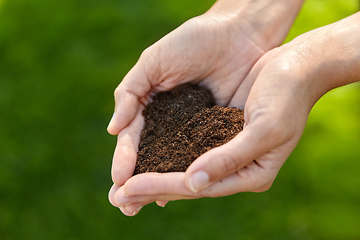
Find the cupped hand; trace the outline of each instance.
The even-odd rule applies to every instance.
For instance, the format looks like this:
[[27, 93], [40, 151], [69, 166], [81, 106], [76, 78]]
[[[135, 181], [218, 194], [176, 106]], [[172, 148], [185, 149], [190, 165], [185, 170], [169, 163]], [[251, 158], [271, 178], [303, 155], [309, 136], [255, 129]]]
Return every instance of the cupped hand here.
[[227, 16], [219, 13], [205, 13], [186, 22], [151, 46], [144, 51], [135, 65], [129, 72], [115, 91], [115, 111], [114, 116], [108, 127], [109, 133], [116, 135], [131, 123], [141, 110], [141, 106], [147, 104], [155, 93], [169, 90], [180, 84], [191, 82], [206, 86], [213, 94], [218, 104], [227, 105], [235, 92], [253, 65], [267, 50], [258, 45], [256, 40], [245, 34], [231, 15]]
[[[309, 112], [319, 96], [315, 94], [313, 84], [308, 83], [310, 75], [307, 43], [308, 45], [324, 32], [320, 29], [303, 35], [289, 43], [268, 52], [258, 61], [244, 79], [240, 78], [235, 80], [241, 83], [231, 97], [228, 104], [235, 107], [242, 108], [245, 102], [245, 128], [234, 139], [222, 146], [211, 150], [201, 156], [191, 164], [185, 173], [152, 173], [140, 174], [128, 179], [124, 185], [115, 183], [109, 194], [109, 198], [112, 204], [119, 207], [125, 215], [136, 215], [143, 205], [156, 201], [161, 206], [172, 200], [224, 196], [246, 191], [259, 192], [269, 189], [278, 172], [297, 144], [303, 132]], [[130, 125], [126, 131], [134, 132], [135, 126]], [[138, 120], [140, 125], [140, 114]]]

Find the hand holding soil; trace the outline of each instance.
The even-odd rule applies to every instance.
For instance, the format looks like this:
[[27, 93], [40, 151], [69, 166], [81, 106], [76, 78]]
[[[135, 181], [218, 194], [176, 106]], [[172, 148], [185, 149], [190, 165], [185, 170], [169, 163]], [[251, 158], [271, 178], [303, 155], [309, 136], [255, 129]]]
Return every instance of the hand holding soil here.
[[[300, 6], [301, 0], [295, 0], [281, 8], [279, 14], [268, 16], [275, 17], [272, 21], [261, 22], [271, 10], [279, 10], [277, 5], [269, 2], [265, 8], [259, 1], [249, 1], [245, 6], [233, 1], [235, 11], [246, 8], [248, 13], [256, 9], [267, 9], [263, 12], [258, 10], [254, 15], [244, 14], [230, 19], [228, 14], [224, 14], [229, 10], [225, 1], [219, 1], [207, 13], [186, 22], [143, 52], [139, 60], [122, 81], [115, 92], [115, 113], [108, 127], [109, 134], [119, 135], [113, 159], [112, 172], [113, 187], [109, 193], [109, 199], [112, 204], [119, 207], [125, 215], [135, 215], [141, 207], [156, 200], [162, 206], [169, 200], [224, 196], [243, 191], [257, 191], [266, 190], [271, 184], [282, 164], [294, 146], [288, 144], [286, 152], [280, 157], [266, 153], [281, 145], [271, 134], [277, 122], [277, 115], [272, 117], [272, 111], [277, 108], [278, 99], [283, 100], [274, 85], [266, 78], [258, 86], [264, 91], [257, 93], [252, 87], [259, 72], [253, 71], [254, 64], [269, 50], [283, 40]], [[246, 125], [243, 130], [227, 143], [206, 152], [199, 157], [183, 172], [134, 174], [139, 146], [141, 131], [144, 127], [144, 118], [142, 112], [154, 95], [165, 92], [185, 83], [197, 84], [206, 88], [213, 94], [216, 105], [245, 109], [245, 119]], [[258, 23], [277, 35], [259, 34]], [[272, 96], [278, 96], [274, 102]], [[251, 95], [256, 95], [250, 102]], [[270, 74], [275, 75], [277, 69]], [[250, 15], [255, 19], [249, 19]]]
[[[143, 206], [155, 201], [161, 206], [172, 200], [224, 196], [246, 191], [259, 192], [269, 189], [281, 167], [296, 146], [303, 132], [311, 108], [321, 96], [331, 89], [360, 80], [360, 67], [358, 43], [360, 12], [340, 21], [304, 34], [278, 48], [270, 49], [276, 45], [268, 45], [283, 39], [301, 4], [301, 0], [288, 2], [282, 1], [269, 1], [265, 8], [262, 1], [249, 1], [239, 9], [256, 9], [255, 13], [242, 16], [243, 10], [226, 16], [222, 13], [234, 10], [224, 1], [219, 1], [206, 14], [190, 20], [157, 42], [146, 50], [115, 91], [115, 112], [107, 130], [112, 134], [119, 136], [113, 159], [112, 176], [114, 184], [109, 193], [110, 202], [128, 216], [136, 215]], [[167, 91], [185, 83], [199, 84], [209, 90], [213, 95], [216, 104], [244, 109], [245, 123], [243, 130], [227, 143], [212, 149], [200, 150], [195, 145], [207, 141], [205, 129], [198, 133], [193, 132], [200, 120], [179, 122], [177, 127], [186, 126], [187, 132], [173, 131], [171, 137], [152, 135], [164, 126], [149, 122], [143, 135], [152, 138], [152, 142], [174, 143], [167, 146], [169, 151], [154, 146], [158, 155], [151, 163], [163, 157], [165, 152], [172, 152], [181, 167], [175, 168], [171, 163], [150, 165], [147, 161], [150, 152], [148, 143], [140, 146], [141, 132], [145, 124], [142, 112], [156, 94]], [[176, 147], [191, 149], [192, 153], [197, 152], [195, 161], [186, 155], [179, 159], [174, 151], [175, 143]], [[264, 24], [270, 23], [271, 32], [279, 33], [275, 37], [271, 34], [258, 34], [258, 27]], [[162, 120], [171, 122], [183, 117], [177, 110], [169, 115], [177, 117]], [[188, 137], [201, 137], [203, 140], [195, 143], [188, 141]], [[144, 166], [150, 167], [154, 170], [167, 173], [149, 172]], [[195, 109], [203, 114], [199, 117], [207, 115], [206, 110]], [[236, 11], [238, 1], [230, 1]], [[270, 12], [269, 8], [278, 13], [264, 16]], [[135, 169], [138, 153], [140, 161]], [[203, 107], [210, 109], [205, 100]], [[147, 173], [134, 175], [134, 171]], [[228, 16], [239, 17], [236, 21]], [[197, 115], [191, 110], [188, 115]], [[187, 172], [172, 172], [181, 169]], [[225, 9], [219, 9], [224, 2]], [[222, 139], [222, 134], [215, 133]]]

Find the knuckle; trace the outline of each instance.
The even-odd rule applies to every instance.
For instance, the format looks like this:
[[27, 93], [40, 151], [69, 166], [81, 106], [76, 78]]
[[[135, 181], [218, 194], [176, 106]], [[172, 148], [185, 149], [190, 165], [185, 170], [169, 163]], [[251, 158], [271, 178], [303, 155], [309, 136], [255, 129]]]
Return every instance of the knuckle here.
[[254, 190], [253, 191], [253, 192], [257, 192], [258, 193], [267, 191], [271, 188], [273, 181], [272, 181], [270, 182], [269, 182], [259, 187]]
[[141, 56], [140, 54], [140, 59], [147, 58], [148, 55], [149, 57], [152, 47], [150, 47], [152, 46], [148, 47], [142, 51]]
[[114, 97], [116, 98], [120, 96], [121, 92], [120, 86], [116, 87], [116, 89], [114, 91]]
[[227, 175], [231, 174], [235, 172], [240, 168], [240, 164], [238, 160], [231, 155], [227, 154], [226, 154], [222, 156], [221, 157], [221, 161], [220, 161], [222, 165], [222, 169], [224, 170]]
[[112, 174], [111, 179], [112, 177], [112, 181], [114, 184], [121, 185], [122, 181], [123, 183], [122, 177], [116, 174]]

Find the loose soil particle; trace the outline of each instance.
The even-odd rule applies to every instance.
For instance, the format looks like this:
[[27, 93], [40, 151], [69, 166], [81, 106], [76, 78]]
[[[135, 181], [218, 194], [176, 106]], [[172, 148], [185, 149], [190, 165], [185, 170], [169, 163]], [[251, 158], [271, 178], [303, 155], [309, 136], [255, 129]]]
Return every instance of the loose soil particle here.
[[213, 148], [224, 144], [232, 139], [243, 129], [244, 119], [243, 111], [239, 109], [228, 107], [215, 106], [212, 94], [207, 90], [196, 85], [186, 84], [178, 87], [168, 92], [163, 92], [158, 94], [154, 97], [153, 102], [149, 103], [143, 111], [143, 115], [145, 120], [145, 125], [142, 131], [137, 160], [134, 175], [147, 172], [184, 172], [191, 163], [201, 155]]

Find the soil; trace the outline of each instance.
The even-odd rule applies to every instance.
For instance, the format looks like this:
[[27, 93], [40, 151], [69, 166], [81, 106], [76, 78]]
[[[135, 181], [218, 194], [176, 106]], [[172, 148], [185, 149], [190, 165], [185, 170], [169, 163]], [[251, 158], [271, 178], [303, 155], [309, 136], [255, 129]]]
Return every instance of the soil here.
[[168, 92], [163, 92], [156, 95], [151, 103], [147, 105], [143, 111], [143, 115], [145, 120], [145, 125], [142, 131], [137, 160], [134, 175], [147, 172], [184, 172], [192, 162], [204, 153], [215, 147], [222, 145], [229, 141], [239, 133], [243, 129], [244, 119], [243, 111], [239, 109], [228, 107], [223, 107], [216, 105], [211, 93], [207, 90], [196, 85], [186, 84], [178, 87]]

